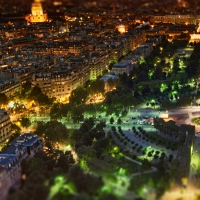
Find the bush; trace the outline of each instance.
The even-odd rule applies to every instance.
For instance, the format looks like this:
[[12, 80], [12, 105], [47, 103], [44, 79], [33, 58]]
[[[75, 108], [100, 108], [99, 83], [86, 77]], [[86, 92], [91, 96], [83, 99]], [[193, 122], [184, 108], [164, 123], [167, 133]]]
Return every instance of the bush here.
[[120, 142], [122, 142], [123, 144], [124, 140], [123, 137], [122, 139], [121, 137]]
[[141, 150], [139, 147], [137, 150], [138, 153], [142, 151]]

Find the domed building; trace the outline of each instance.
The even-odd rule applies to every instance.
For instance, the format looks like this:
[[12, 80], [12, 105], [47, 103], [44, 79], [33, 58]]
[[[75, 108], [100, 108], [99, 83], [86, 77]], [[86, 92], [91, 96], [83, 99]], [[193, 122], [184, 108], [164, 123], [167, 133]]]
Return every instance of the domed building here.
[[26, 16], [25, 15], [25, 20], [26, 18], [27, 22], [31, 22], [35, 23], [40, 22], [44, 22], [48, 21], [48, 18], [47, 13], [43, 13], [42, 3], [41, 5], [40, 0], [35, 0], [32, 4], [31, 12], [33, 13]]

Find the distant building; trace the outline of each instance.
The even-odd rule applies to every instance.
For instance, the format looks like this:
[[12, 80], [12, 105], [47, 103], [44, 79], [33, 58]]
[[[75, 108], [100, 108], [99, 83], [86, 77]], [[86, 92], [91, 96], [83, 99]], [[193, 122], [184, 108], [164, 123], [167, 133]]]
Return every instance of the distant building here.
[[134, 55], [130, 56], [127, 56], [121, 59], [121, 63], [127, 63], [131, 64], [135, 67], [137, 67], [138, 64], [137, 57]]
[[4, 141], [10, 137], [11, 131], [11, 123], [9, 115], [5, 110], [0, 109], [0, 144], [4, 142]]
[[150, 16], [149, 20], [151, 24], [152, 23], [165, 23], [182, 24], [187, 24], [185, 25], [191, 24], [195, 24], [199, 22], [199, 20], [200, 16], [198, 15], [181, 14], [170, 14], [168, 15], [154, 15]]
[[149, 56], [153, 50], [153, 44], [151, 43], [144, 43], [142, 44], [137, 48], [133, 51], [132, 50], [132, 54], [136, 56], [140, 59], [143, 59]]
[[83, 86], [89, 79], [89, 66], [87, 65], [78, 65], [75, 67], [68, 66], [68, 70], [67, 68], [63, 70], [59, 69], [56, 70], [51, 72], [44, 72], [38, 73], [33, 75], [32, 80], [32, 85], [33, 87], [37, 85], [41, 88], [42, 92], [46, 94], [50, 97], [54, 97], [59, 98], [65, 100], [67, 100], [72, 91], [73, 90], [80, 86]]
[[133, 68], [133, 65], [128, 63], [119, 62], [119, 63], [114, 64], [112, 68], [112, 72], [116, 74], [121, 74], [126, 73], [128, 75]]
[[46, 13], [43, 13], [43, 9], [41, 4], [40, 1], [41, 0], [36, 0], [32, 3], [32, 6], [31, 11], [33, 13], [28, 15], [24, 18], [28, 21], [27, 22], [37, 23], [38, 22], [44, 22], [48, 21], [48, 17]]

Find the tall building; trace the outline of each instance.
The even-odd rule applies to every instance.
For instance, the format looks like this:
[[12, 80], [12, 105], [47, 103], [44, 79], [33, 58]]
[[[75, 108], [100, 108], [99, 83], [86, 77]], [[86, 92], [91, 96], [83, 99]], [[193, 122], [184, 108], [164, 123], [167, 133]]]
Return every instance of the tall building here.
[[46, 22], [48, 19], [47, 13], [43, 13], [42, 3], [41, 5], [40, 0], [36, 0], [32, 3], [32, 6], [31, 11], [33, 13], [28, 15], [24, 18], [28, 21], [27, 22], [37, 23], [38, 22]]

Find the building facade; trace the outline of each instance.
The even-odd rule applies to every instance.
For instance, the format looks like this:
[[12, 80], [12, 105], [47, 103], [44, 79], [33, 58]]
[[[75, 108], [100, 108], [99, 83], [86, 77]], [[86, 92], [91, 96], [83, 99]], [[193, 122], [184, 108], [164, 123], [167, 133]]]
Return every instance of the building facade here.
[[11, 132], [11, 123], [9, 115], [6, 111], [1, 109], [0, 112], [0, 144], [1, 144], [7, 140], [10, 136]]
[[89, 79], [89, 66], [87, 65], [83, 65], [81, 66], [77, 66], [71, 67], [71, 69], [60, 70], [49, 72], [44, 72], [38, 73], [33, 75], [32, 80], [32, 87], [37, 86], [41, 87], [42, 92], [46, 94], [50, 97], [55, 97], [63, 100], [67, 100], [72, 91], [73, 90], [80, 86], [83, 86]]
[[5, 200], [9, 190], [12, 187], [16, 188], [20, 186], [21, 172], [21, 168], [20, 164], [22, 160], [23, 159], [27, 159], [34, 156], [37, 151], [43, 150], [43, 143], [41, 139], [36, 135], [31, 133], [27, 133], [20, 136], [8, 144], [8, 147], [1, 152], [0, 153], [0, 192], [1, 196], [0, 198], [1, 200]]

